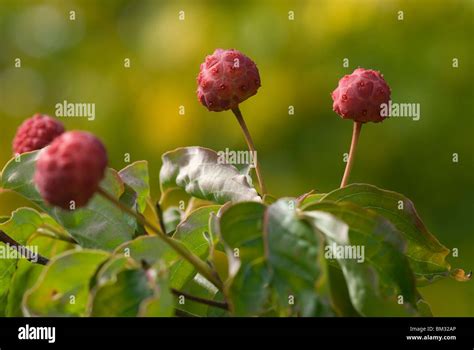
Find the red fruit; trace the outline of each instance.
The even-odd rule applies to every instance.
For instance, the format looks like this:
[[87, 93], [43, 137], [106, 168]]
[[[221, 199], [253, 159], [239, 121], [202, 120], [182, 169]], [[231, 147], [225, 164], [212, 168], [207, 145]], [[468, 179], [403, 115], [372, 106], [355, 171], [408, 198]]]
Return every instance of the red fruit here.
[[363, 123], [370, 122], [379, 122], [386, 118], [380, 115], [381, 108], [381, 104], [389, 103], [391, 91], [380, 72], [372, 70], [368, 70], [361, 68], [357, 68], [352, 74], [344, 76], [339, 82], [338, 87], [332, 92], [333, 104], [333, 110], [343, 118], [352, 120]]
[[201, 64], [199, 74], [197, 78], [198, 86], [197, 95], [200, 102], [211, 111], [221, 111], [235, 108], [239, 104], [255, 94], [260, 86], [260, 78], [258, 70], [254, 62], [249, 58], [240, 52], [234, 49], [228, 50], [216, 49], [213, 54], [206, 57], [205, 62]]
[[50, 144], [53, 140], [64, 132], [64, 126], [58, 121], [48, 116], [37, 113], [32, 117], [23, 122], [18, 129], [13, 142], [13, 150], [14, 154], [19, 154], [40, 149]]
[[71, 200], [76, 208], [85, 206], [97, 190], [100, 182], [103, 179], [108, 160], [106, 150], [102, 142], [93, 135], [89, 133], [80, 131], [71, 131], [63, 134], [55, 139], [50, 146], [42, 150], [39, 155], [36, 165], [36, 171], [34, 176], [34, 180], [41, 195], [48, 203], [66, 209], [71, 209]]

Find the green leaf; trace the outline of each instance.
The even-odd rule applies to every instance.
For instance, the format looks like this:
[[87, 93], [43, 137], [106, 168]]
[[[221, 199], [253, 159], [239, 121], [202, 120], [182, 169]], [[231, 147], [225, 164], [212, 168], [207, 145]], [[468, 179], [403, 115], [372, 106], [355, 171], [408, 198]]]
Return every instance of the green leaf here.
[[129, 186], [134, 190], [137, 195], [136, 201], [138, 206], [139, 212], [143, 213], [145, 209], [147, 204], [147, 200], [150, 195], [149, 175], [148, 166], [148, 162], [143, 160], [144, 161], [138, 161], [131, 164], [119, 171], [119, 175], [123, 182]]
[[219, 214], [219, 233], [224, 241], [232, 251], [234, 255], [243, 263], [249, 262], [264, 256], [263, 235], [263, 220], [266, 206], [257, 202], [242, 202], [223, 208]]
[[[140, 238], [128, 246], [134, 250], [137, 261], [123, 255], [115, 255], [101, 266], [96, 275], [96, 283], [92, 291], [91, 316], [110, 317], [159, 316], [171, 316], [173, 312], [173, 300], [170, 292], [166, 275], [162, 272], [160, 260], [148, 257], [151, 251], [145, 249], [147, 244], [157, 247], [156, 242]], [[154, 266], [146, 267], [139, 265], [144, 259], [147, 263], [156, 260], [155, 265], [159, 267], [159, 272]]]
[[310, 206], [303, 215], [311, 221], [317, 230], [324, 234], [327, 240], [324, 256], [328, 259], [336, 259], [341, 268], [346, 280], [350, 297], [354, 307], [362, 316], [411, 316], [416, 314], [416, 293], [414, 277], [404, 253], [406, 246], [403, 238], [396, 228], [386, 219], [373, 211], [362, 208], [350, 203], [341, 203], [321, 202]]
[[36, 285], [26, 293], [23, 302], [23, 308], [28, 316], [83, 316], [87, 315], [87, 307], [90, 283], [98, 268], [110, 255], [106, 252], [94, 250], [84, 250], [80, 251], [68, 251], [51, 260], [47, 267], [43, 271]]
[[22, 245], [24, 245], [30, 236], [35, 233], [37, 229], [43, 225], [44, 220], [40, 213], [33, 209], [25, 207], [18, 209], [14, 211], [9, 219], [1, 224], [0, 225], [0, 230], [4, 231], [12, 238]]
[[430, 283], [438, 279], [449, 275], [450, 266], [446, 260], [449, 250], [439, 242], [437, 238], [430, 233], [421, 220], [416, 211], [413, 202], [404, 196], [395, 192], [380, 189], [372, 185], [360, 184], [355, 184], [333, 191], [325, 196], [321, 201], [350, 202], [356, 204], [361, 207], [372, 210], [386, 218], [391, 222], [403, 236], [407, 243], [407, 249], [406, 254], [417, 279], [419, 285]]
[[[133, 189], [133, 188], [126, 184], [124, 184], [124, 190], [119, 199], [121, 203], [125, 204], [128, 207], [132, 208], [136, 208], [138, 207], [137, 202], [138, 195], [137, 194]], [[133, 216], [128, 219], [133, 220]]]
[[21, 154], [18, 160], [15, 158], [11, 159], [5, 166], [1, 174], [1, 187], [17, 192], [41, 207], [43, 204], [43, 200], [33, 184], [33, 179], [35, 171], [36, 161], [40, 151], [34, 151]]
[[111, 283], [107, 283], [99, 287], [95, 292], [93, 298], [91, 316], [98, 317], [133, 317], [138, 315], [140, 305], [143, 301], [153, 295], [153, 290], [149, 283], [146, 273], [143, 269], [122, 270], [116, 275], [116, 280]]
[[174, 231], [182, 219], [182, 212], [178, 207], [174, 206], [167, 208], [163, 213], [163, 218], [164, 224], [166, 231], [166, 233], [170, 233]]
[[[334, 315], [327, 301], [317, 293], [316, 284], [320, 281], [322, 271], [320, 266], [322, 258], [320, 252], [322, 248], [320, 236], [307, 221], [300, 217], [296, 199], [284, 198], [267, 207], [263, 204], [255, 202], [245, 202], [223, 206], [218, 215], [211, 223], [212, 232], [220, 236], [227, 252], [229, 271], [224, 290], [232, 314], [239, 316], [272, 315], [296, 315], [307, 316]], [[276, 296], [276, 304], [268, 304]]]
[[170, 292], [166, 284], [163, 283], [159, 291], [155, 291], [155, 295], [145, 300], [141, 303], [138, 316], [145, 317], [172, 317], [174, 314], [174, 303], [173, 296]]
[[[138, 212], [137, 197], [137, 193], [128, 185], [124, 183], [124, 190], [118, 199], [123, 204], [128, 207], [133, 209]], [[124, 218], [129, 226], [132, 227], [134, 232], [135, 232], [135, 236], [140, 236], [143, 230], [143, 225], [137, 222], [136, 217], [129, 215], [124, 215]]]
[[214, 151], [206, 148], [198, 147], [187, 147], [177, 149], [166, 153], [162, 156], [163, 164], [160, 173], [160, 180], [162, 196], [169, 190], [177, 187], [183, 189], [189, 194], [195, 197], [212, 201], [221, 204], [228, 202], [253, 201], [262, 201], [254, 188], [251, 184], [250, 176], [241, 174], [237, 168], [228, 164], [220, 164], [218, 154]]
[[[6, 317], [19, 317], [24, 316], [21, 307], [23, 296], [37, 281], [41, 273], [45, 268], [45, 266], [38, 264], [33, 264], [25, 259], [18, 260], [17, 268], [11, 280], [8, 296], [8, 300], [6, 308]], [[46, 236], [34, 234], [28, 239], [26, 246], [36, 246], [41, 254], [50, 258], [54, 257], [63, 252], [68, 250], [73, 249], [74, 245], [70, 243], [59, 240]]]
[[[207, 316], [209, 309], [215, 309], [205, 304], [193, 301], [183, 296], [175, 296], [175, 308], [185, 312], [196, 316], [203, 317]], [[179, 291], [187, 293], [187, 294], [206, 299], [212, 300], [215, 296], [216, 292], [215, 288], [206, 288], [206, 286], [197, 282], [197, 278], [188, 281]]]
[[318, 193], [314, 194], [311, 194], [307, 196], [305, 196], [301, 202], [300, 201], [299, 206], [303, 208], [311, 204], [319, 202], [319, 201], [327, 195], [324, 193]]
[[335, 310], [339, 316], [348, 317], [357, 317], [361, 315], [357, 312], [354, 308], [351, 302], [347, 284], [344, 275], [339, 267], [336, 267], [330, 264], [327, 264], [328, 278], [329, 283], [331, 300]]
[[167, 262], [172, 261], [176, 258], [176, 254], [159, 236], [141, 236], [133, 240], [123, 244], [116, 249], [114, 253], [123, 255], [126, 257], [130, 257], [139, 263], [144, 262], [149, 266], [156, 264], [160, 260]]
[[430, 305], [423, 299], [420, 298], [417, 302], [417, 308], [419, 313], [421, 317], [433, 317], [433, 316]]
[[[129, 216], [125, 214], [112, 203], [101, 196], [95, 195], [91, 200], [86, 207], [70, 211], [66, 211], [59, 208], [46, 207], [45, 210], [62, 225], [76, 240], [82, 247], [89, 248], [96, 248], [111, 251], [121, 244], [133, 238], [135, 234], [135, 227], [130, 220]], [[124, 191], [124, 186], [114, 169], [109, 169], [106, 176], [101, 185], [108, 193], [119, 199]]]
[[[29, 237], [36, 232], [38, 228], [42, 226], [43, 220], [39, 213], [33, 209], [25, 208], [20, 208], [13, 212], [11, 218], [1, 224], [0, 225], [0, 229], [20, 244], [25, 245]], [[7, 258], [12, 255], [8, 253], [17, 253], [14, 248], [8, 247], [2, 242], [0, 242], [0, 315], [4, 315], [7, 304], [7, 298], [11, 280], [17, 267], [17, 263], [24, 259], [17, 259], [15, 254], [13, 258]], [[32, 265], [29, 261], [26, 263]], [[36, 251], [32, 251], [33, 253], [37, 253]]]
[[[132, 225], [129, 218], [113, 204], [99, 195], [93, 197], [86, 207], [70, 211], [63, 210], [59, 208], [52, 207], [44, 203], [33, 182], [33, 176], [35, 169], [35, 164], [39, 151], [21, 154], [21, 161], [17, 162], [13, 159], [9, 161], [2, 172], [1, 187], [12, 190], [22, 195], [36, 204], [45, 211], [67, 230], [72, 237], [84, 248], [96, 248], [111, 251], [121, 244], [133, 238], [136, 225]], [[124, 184], [115, 170], [109, 169], [104, 180], [100, 185], [117, 199], [124, 193]]]
[[294, 297], [294, 302], [303, 316], [309, 316], [313, 311], [304, 307], [314, 301], [315, 287], [321, 272], [318, 259], [321, 248], [320, 239], [309, 223], [303, 220], [298, 216], [297, 205], [297, 200], [293, 198], [282, 198], [268, 208], [265, 238], [268, 249], [268, 259], [273, 271], [273, 278], [272, 282], [277, 292], [280, 303], [287, 306], [290, 298]]
[[[211, 213], [215, 213], [219, 210], [220, 206], [214, 205], [213, 206], [201, 207], [193, 212], [182, 222], [177, 227], [173, 239], [180, 241], [183, 244], [193, 253], [200, 258], [206, 260], [209, 254], [209, 243], [206, 239], [204, 233], [209, 231], [209, 224]], [[196, 273], [195, 268], [188, 262], [183, 259], [179, 259], [170, 269], [169, 279], [172, 287], [179, 289], [183, 287], [187, 282], [193, 278]]]
[[116, 281], [116, 277], [118, 273], [126, 269], [132, 269], [141, 267], [140, 263], [129, 257], [125, 257], [124, 255], [114, 255], [103, 264], [98, 271], [95, 277], [93, 287], [98, 287], [106, 284], [112, 281]]
[[229, 295], [233, 303], [232, 304], [234, 315], [239, 316], [259, 315], [264, 311], [270, 294], [270, 284], [272, 279], [272, 275], [267, 263], [263, 257], [242, 264], [239, 271], [235, 276], [232, 281], [231, 287], [229, 291]]
[[269, 296], [269, 284], [271, 280], [271, 272], [264, 259], [263, 230], [263, 220], [266, 206], [257, 202], [242, 202], [222, 209], [219, 215], [219, 233], [227, 247], [229, 263], [229, 278], [225, 284], [226, 293], [229, 298], [231, 311], [234, 315], [243, 316], [258, 315], [264, 311], [265, 304]]
[[[209, 307], [207, 313], [206, 317], [226, 317], [230, 316], [229, 311], [221, 308], [213, 307]], [[225, 302], [225, 297], [223, 293], [224, 292], [219, 291], [213, 296], [212, 300], [221, 302]]]

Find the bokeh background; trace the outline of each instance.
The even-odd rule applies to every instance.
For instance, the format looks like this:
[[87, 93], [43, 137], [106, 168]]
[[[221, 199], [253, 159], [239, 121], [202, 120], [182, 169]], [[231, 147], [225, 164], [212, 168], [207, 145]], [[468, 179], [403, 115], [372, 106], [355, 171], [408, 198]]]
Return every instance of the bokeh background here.
[[[216, 48], [237, 48], [257, 62], [263, 84], [257, 95], [242, 104], [241, 108], [256, 143], [264, 176], [271, 193], [278, 196], [300, 194], [312, 189], [324, 192], [337, 188], [344, 168], [343, 153], [348, 151], [352, 126], [350, 121], [340, 119], [332, 110], [331, 92], [336, 86], [339, 78], [360, 66], [380, 70], [391, 87], [393, 101], [421, 104], [421, 119], [395, 118], [382, 123], [364, 126], [351, 181], [369, 183], [403, 193], [413, 200], [426, 225], [446, 246], [459, 249], [459, 257], [450, 259], [453, 266], [474, 269], [473, 105], [474, 83], [473, 64], [474, 2], [470, 0], [371, 1], [367, 0], [279, 0], [239, 1], [169, 0], [48, 1], [0, 0], [0, 166], [11, 157], [11, 141], [19, 124], [36, 112], [54, 115], [58, 101], [96, 103], [96, 120], [88, 121], [84, 118], [61, 118], [68, 129], [84, 129], [96, 133], [108, 147], [111, 167], [125, 167], [124, 154], [130, 153], [132, 160], [147, 159], [150, 163], [154, 197], [159, 195], [158, 175], [163, 152], [180, 146], [203, 145], [217, 150], [245, 148], [245, 144], [232, 112], [210, 113], [198, 103], [195, 93], [199, 64]], [[437, 316], [474, 316], [474, 284], [445, 280], [420, 289]], [[28, 203], [15, 194], [0, 192], [0, 215], [9, 215], [12, 210]], [[15, 58], [21, 58], [21, 68], [15, 68]], [[453, 153], [459, 154], [459, 163], [453, 163]], [[185, 106], [185, 115], [179, 115], [179, 106]], [[459, 67], [453, 68], [453, 58], [458, 58]], [[127, 57], [131, 64], [130, 69], [123, 66]], [[294, 116], [288, 113], [289, 106], [294, 106]], [[349, 59], [349, 67], [342, 66], [345, 58]], [[294, 20], [289, 20], [289, 11], [294, 11]], [[75, 21], [70, 20], [71, 11], [75, 11]]]

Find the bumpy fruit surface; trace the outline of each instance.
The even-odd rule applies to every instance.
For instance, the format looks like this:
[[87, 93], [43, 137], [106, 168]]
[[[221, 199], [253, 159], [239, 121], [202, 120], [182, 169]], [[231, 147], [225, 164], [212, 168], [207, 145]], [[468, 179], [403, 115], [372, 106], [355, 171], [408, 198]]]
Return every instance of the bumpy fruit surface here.
[[255, 94], [261, 85], [259, 73], [255, 63], [249, 58], [237, 50], [230, 50], [216, 49], [213, 54], [206, 57], [205, 62], [201, 64], [199, 74], [197, 78], [198, 86], [197, 95], [200, 102], [211, 111], [221, 111], [235, 108], [239, 104]]
[[64, 132], [64, 127], [60, 122], [46, 115], [36, 114], [34, 116], [24, 121], [18, 129], [13, 141], [13, 154], [19, 154], [40, 149], [50, 144], [53, 140]]
[[352, 120], [363, 123], [370, 122], [379, 122], [386, 118], [380, 115], [381, 105], [389, 102], [391, 91], [380, 72], [372, 70], [368, 70], [361, 68], [357, 68], [352, 74], [344, 76], [339, 82], [338, 87], [332, 92], [333, 104], [333, 110], [343, 118]]
[[73, 131], [64, 133], [53, 141], [49, 146], [41, 151], [38, 157], [34, 180], [41, 195], [48, 203], [66, 209], [72, 209], [84, 206], [95, 193], [104, 175], [108, 160], [106, 150], [102, 142], [90, 133], [79, 131]]

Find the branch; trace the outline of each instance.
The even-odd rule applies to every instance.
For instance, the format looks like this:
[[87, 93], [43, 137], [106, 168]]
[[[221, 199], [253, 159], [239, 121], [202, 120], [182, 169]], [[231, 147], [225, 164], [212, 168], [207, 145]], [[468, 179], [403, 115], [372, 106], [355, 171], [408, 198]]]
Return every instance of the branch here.
[[16, 241], [5, 233], [4, 231], [0, 230], [0, 241], [4, 243], [8, 246], [12, 247], [16, 250], [28, 260], [33, 263], [36, 263], [42, 265], [46, 265], [49, 261], [49, 259], [40, 255], [41, 254], [36, 254], [32, 252], [24, 246]]
[[195, 302], [203, 304], [222, 309], [227, 310], [229, 310], [228, 304], [225, 302], [216, 301], [203, 298], [192, 295], [189, 294], [178, 290], [173, 288], [171, 288], [171, 292], [176, 296], [184, 296], [185, 298]]
[[100, 187], [99, 186], [97, 193], [112, 203], [125, 213], [136, 218], [138, 222], [147, 227], [151, 230], [160, 238], [185, 259], [195, 267], [197, 271], [201, 273], [206, 279], [216, 286], [219, 290], [223, 290], [223, 285], [217, 274], [202, 260], [181, 243], [166, 235], [166, 233], [162, 231], [161, 227], [156, 226], [145, 218], [134, 211], [115, 198], [115, 197]]
[[165, 227], [164, 222], [163, 212], [160, 204], [159, 201], [157, 201], [155, 206], [157, 214], [158, 221], [161, 229], [165, 234], [168, 234]]

